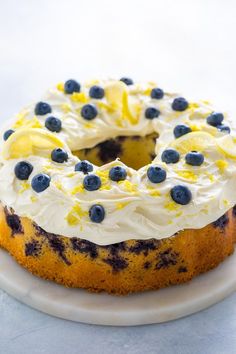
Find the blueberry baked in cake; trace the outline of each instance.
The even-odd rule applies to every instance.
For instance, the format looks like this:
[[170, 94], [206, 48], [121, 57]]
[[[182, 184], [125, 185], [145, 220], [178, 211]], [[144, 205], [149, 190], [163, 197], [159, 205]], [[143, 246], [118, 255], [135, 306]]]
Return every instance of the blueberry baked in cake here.
[[0, 156], [0, 246], [8, 251], [18, 263], [35, 275], [71, 287], [84, 288], [94, 292], [103, 291], [114, 294], [124, 294], [160, 288], [189, 281], [194, 277], [215, 267], [234, 251], [236, 216], [236, 139], [231, 121], [225, 112], [218, 111], [207, 101], [192, 101], [177, 94], [164, 91], [153, 82], [137, 83], [128, 78], [117, 80], [95, 80], [81, 84], [75, 80], [69, 80], [54, 87], [39, 101], [26, 107], [13, 119], [7, 122], [2, 132]]

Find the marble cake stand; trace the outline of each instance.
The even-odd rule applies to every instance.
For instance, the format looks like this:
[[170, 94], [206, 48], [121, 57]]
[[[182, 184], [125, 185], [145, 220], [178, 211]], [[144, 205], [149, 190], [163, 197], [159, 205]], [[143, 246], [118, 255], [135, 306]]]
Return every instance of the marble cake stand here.
[[176, 319], [196, 312], [206, 308], [218, 302], [236, 290], [236, 252], [217, 268], [207, 273], [196, 278], [192, 281], [186, 284], [156, 291], [122, 297], [112, 296], [105, 294], [94, 294], [78, 289], [70, 289], [38, 278], [32, 275], [19, 266], [5, 251], [0, 250], [0, 287], [8, 293], [20, 301], [34, 308], [51, 315], [70, 320], [92, 324], [113, 325], [136, 325], [158, 323]]

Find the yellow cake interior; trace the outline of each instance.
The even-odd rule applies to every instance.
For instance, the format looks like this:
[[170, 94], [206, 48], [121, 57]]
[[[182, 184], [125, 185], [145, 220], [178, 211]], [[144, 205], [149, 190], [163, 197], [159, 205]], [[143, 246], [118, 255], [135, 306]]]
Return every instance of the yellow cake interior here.
[[98, 166], [108, 163], [114, 160], [118, 157], [124, 163], [128, 166], [133, 168], [138, 169], [142, 167], [151, 163], [155, 156], [155, 145], [158, 135], [157, 133], [153, 133], [143, 137], [139, 136], [123, 136], [117, 137], [113, 139], [107, 140], [99, 144], [92, 148], [88, 149], [84, 149], [72, 152], [82, 160], [87, 160], [94, 164]]

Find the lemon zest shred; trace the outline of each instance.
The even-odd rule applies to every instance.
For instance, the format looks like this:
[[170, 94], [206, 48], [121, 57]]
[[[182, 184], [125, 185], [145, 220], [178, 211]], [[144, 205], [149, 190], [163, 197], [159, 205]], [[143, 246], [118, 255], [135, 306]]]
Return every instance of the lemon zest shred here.
[[62, 92], [64, 92], [64, 83], [63, 82], [59, 82], [56, 87], [57, 89], [58, 90]]
[[171, 201], [167, 203], [163, 206], [167, 209], [167, 210], [172, 211], [178, 210], [179, 208], [179, 206], [174, 202]]
[[119, 181], [118, 184], [122, 186], [127, 192], [138, 194], [137, 191], [137, 184], [134, 184], [127, 180], [123, 181]]
[[85, 192], [84, 188], [82, 184], [80, 184], [76, 186], [69, 192], [73, 195], [74, 195], [78, 193], [82, 193]]
[[97, 106], [101, 109], [105, 109], [106, 110], [110, 113], [114, 112], [115, 110], [114, 106], [106, 104], [107, 103], [103, 102], [99, 101], [101, 102], [97, 102]]
[[107, 184], [103, 185], [98, 189], [101, 190], [110, 190], [111, 188], [111, 186]]
[[190, 109], [194, 109], [199, 108], [199, 104], [195, 102], [190, 102], [188, 108]]
[[119, 202], [121, 203], [116, 203], [116, 209], [120, 210], [127, 206], [129, 203], [130, 202]]
[[209, 173], [210, 172], [205, 172], [205, 176], [206, 175], [212, 183], [213, 181], [214, 183], [215, 179], [214, 175]]
[[80, 223], [81, 219], [83, 216], [87, 215], [87, 212], [84, 211], [79, 204], [80, 203], [76, 203], [72, 208], [70, 212], [67, 214], [66, 219], [69, 225], [74, 226]]
[[65, 175], [70, 178], [75, 176], [76, 174], [76, 172], [71, 172]]
[[218, 160], [214, 163], [216, 163], [216, 165], [221, 173], [223, 173], [228, 166], [228, 162], [224, 160]]
[[162, 195], [161, 194], [160, 191], [152, 187], [147, 187], [148, 190], [150, 195], [154, 197], [158, 197]]
[[192, 131], [201, 131], [203, 127], [203, 125], [197, 124], [189, 124], [189, 128], [190, 127]]
[[20, 183], [21, 189], [19, 190], [19, 194], [22, 194], [23, 193], [30, 188], [30, 184], [28, 182], [24, 181]]
[[151, 92], [153, 88], [154, 87], [150, 87], [146, 89], [143, 91], [144, 96], [145, 95], [150, 96]]
[[84, 124], [84, 128], [85, 128], [89, 129], [94, 128], [94, 124], [92, 123], [88, 123], [90, 122]]
[[34, 116], [32, 119], [26, 119], [24, 115], [19, 115], [19, 117], [15, 122], [13, 126], [13, 128], [17, 129], [18, 128], [24, 127], [25, 129], [26, 127], [33, 128], [42, 128], [43, 125], [41, 123], [38, 119], [38, 118]]
[[74, 92], [70, 97], [73, 102], [80, 103], [87, 103], [88, 101], [88, 97], [86, 97], [85, 93], [81, 92], [80, 93], [76, 92]]
[[109, 173], [109, 171], [107, 170], [101, 171], [103, 170], [97, 170], [96, 173], [99, 177], [103, 178], [108, 179]]
[[61, 191], [63, 191], [63, 187], [61, 182], [59, 181], [55, 181], [54, 183], [55, 187]]
[[176, 169], [175, 173], [176, 171], [176, 174], [185, 179], [189, 180], [193, 182], [196, 182], [198, 180], [198, 176], [191, 171], [177, 171]]

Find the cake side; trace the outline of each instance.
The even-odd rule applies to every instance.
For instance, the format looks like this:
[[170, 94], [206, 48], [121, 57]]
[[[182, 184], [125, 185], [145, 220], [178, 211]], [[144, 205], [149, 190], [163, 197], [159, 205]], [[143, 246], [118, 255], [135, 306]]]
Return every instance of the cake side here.
[[94, 292], [106, 291], [113, 294], [124, 295], [129, 293], [162, 288], [174, 284], [180, 284], [188, 281], [197, 275], [215, 267], [233, 252], [236, 239], [235, 229], [236, 225], [235, 213], [233, 209], [229, 211], [213, 223], [201, 229], [191, 229], [182, 231], [172, 237], [160, 240], [155, 239], [143, 240], [130, 240], [107, 246], [100, 246], [88, 241], [77, 238], [70, 238], [48, 233], [42, 229], [28, 218], [18, 216], [9, 208], [0, 206], [0, 246], [5, 249], [14, 257], [16, 261], [35, 275], [71, 287], [85, 288]]

